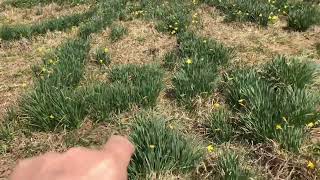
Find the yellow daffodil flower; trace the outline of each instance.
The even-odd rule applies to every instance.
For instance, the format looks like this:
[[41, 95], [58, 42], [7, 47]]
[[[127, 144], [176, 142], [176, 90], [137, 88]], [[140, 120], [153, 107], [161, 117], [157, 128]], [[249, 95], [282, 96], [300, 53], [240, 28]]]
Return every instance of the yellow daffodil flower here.
[[193, 63], [192, 58], [191, 60], [190, 58], [186, 60], [187, 65], [188, 64], [192, 64]]
[[309, 161], [308, 160], [307, 167], [307, 168], [311, 169], [315, 169], [315, 164], [313, 162]]
[[218, 109], [222, 106], [218, 103], [214, 103], [213, 105], [213, 109]]
[[49, 116], [50, 119], [54, 119], [54, 116], [52, 115]]
[[149, 145], [149, 148], [153, 149], [157, 146], [154, 145]]
[[215, 149], [213, 145], [208, 145], [207, 147], [207, 151], [210, 153], [214, 152]]
[[109, 52], [109, 49], [108, 48], [104, 48], [104, 52], [107, 53]]
[[316, 125], [312, 122], [311, 122], [306, 125], [308, 128], [312, 128]]
[[279, 124], [277, 124], [276, 127], [277, 130], [282, 130], [283, 129], [281, 125]]

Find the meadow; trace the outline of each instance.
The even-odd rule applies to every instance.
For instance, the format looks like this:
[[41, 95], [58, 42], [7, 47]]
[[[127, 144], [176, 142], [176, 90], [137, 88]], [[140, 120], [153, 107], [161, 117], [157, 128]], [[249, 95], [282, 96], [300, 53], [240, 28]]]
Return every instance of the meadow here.
[[219, 179], [223, 180], [270, 179], [289, 179], [314, 180], [320, 178], [320, 75], [320, 1], [315, 0], [113, 0], [0, 0], [0, 179], [7, 179], [17, 160], [34, 156], [50, 151], [64, 152], [69, 148], [77, 146], [96, 148], [104, 144], [109, 137], [114, 134], [127, 136], [137, 148], [128, 168], [129, 179], [159, 179], [163, 180], [186, 179]]

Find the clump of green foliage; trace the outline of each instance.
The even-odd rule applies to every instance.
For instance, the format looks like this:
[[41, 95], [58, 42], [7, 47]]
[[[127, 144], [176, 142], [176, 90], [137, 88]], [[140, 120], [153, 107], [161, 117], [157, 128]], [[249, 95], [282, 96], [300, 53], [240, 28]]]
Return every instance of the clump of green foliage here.
[[121, 25], [114, 25], [116, 26], [112, 26], [111, 29], [110, 36], [110, 40], [113, 42], [115, 42], [119, 40], [124, 37], [124, 36], [128, 34], [128, 29], [125, 27]]
[[95, 58], [97, 63], [101, 65], [109, 65], [111, 62], [111, 58], [107, 48], [101, 49], [103, 48], [100, 48], [96, 50], [96, 58]]
[[202, 152], [199, 147], [199, 146], [175, 130], [168, 127], [165, 118], [153, 114], [151, 115], [147, 113], [137, 116], [132, 128], [132, 132], [130, 138], [135, 145], [136, 149], [129, 167], [129, 176], [134, 179], [147, 178], [145, 177], [152, 173], [159, 175], [170, 172], [175, 173], [184, 173], [193, 169], [200, 160], [202, 156]]
[[30, 8], [32, 7], [40, 4], [43, 5], [54, 3], [56, 3], [60, 5], [66, 4], [73, 5], [77, 5], [81, 4], [86, 3], [89, 1], [87, 0], [6, 0], [1, 4], [4, 5], [10, 5], [17, 8]]
[[257, 1], [255, 0], [245, 0], [247, 1], [241, 0], [206, 0], [204, 1], [210, 5], [213, 5], [224, 12], [228, 21], [248, 21], [260, 24], [260, 25], [265, 26], [278, 20], [278, 16], [284, 14], [288, 14], [288, 4], [286, 0], [272, 0], [274, 1], [262, 0]]
[[74, 87], [78, 85], [83, 76], [86, 58], [90, 47], [89, 46], [88, 40], [84, 39], [76, 39], [74, 40], [70, 40], [65, 43], [58, 48], [53, 55], [49, 55], [44, 61], [43, 67], [39, 69], [41, 71], [36, 72], [39, 81], [42, 81], [47, 84], [54, 87]]
[[136, 91], [136, 95], [131, 96], [136, 99], [135, 101], [145, 106], [154, 106], [156, 102], [158, 96], [160, 92], [163, 88], [163, 72], [158, 66], [154, 65], [147, 65], [140, 67], [136, 65], [128, 65], [124, 66], [121, 66], [113, 69], [110, 73], [110, 78], [112, 82], [116, 82], [121, 83], [133, 88], [132, 90]]
[[77, 39], [73, 40], [69, 40], [58, 48], [52, 56], [51, 55], [44, 59], [43, 67], [35, 68], [36, 79], [35, 90], [23, 97], [20, 103], [21, 112], [26, 120], [28, 126], [35, 130], [44, 131], [53, 131], [57, 129], [74, 129], [79, 127], [86, 114], [86, 112], [82, 97], [77, 95], [72, 89], [78, 85], [83, 76], [86, 57], [89, 50], [89, 45], [87, 39]]
[[19, 25], [5, 25], [0, 28], [0, 38], [3, 40], [16, 40], [22, 38], [22, 37], [29, 38], [35, 35], [43, 34], [47, 32], [48, 31], [53, 31], [57, 30], [60, 31], [78, 25], [92, 16], [94, 12], [92, 9], [86, 12], [63, 17], [46, 20], [43, 21], [33, 25], [17, 24]]
[[196, 7], [191, 1], [179, 0], [173, 0], [164, 2], [160, 1], [155, 1], [141, 0], [138, 5], [133, 6], [130, 10], [132, 14], [137, 15], [143, 15], [144, 18], [157, 20], [158, 24], [157, 23], [157, 28], [159, 31], [168, 32], [173, 35], [177, 34], [186, 30], [188, 25], [192, 22], [191, 14], [192, 10]]
[[221, 179], [230, 180], [239, 180], [250, 179], [250, 174], [248, 170], [243, 168], [242, 164], [241, 164], [239, 156], [234, 152], [230, 150], [227, 150], [219, 155], [217, 163], [217, 173], [218, 171], [220, 175], [219, 175]]
[[223, 143], [228, 142], [233, 139], [233, 138], [235, 134], [234, 130], [230, 117], [231, 117], [231, 113], [224, 109], [219, 109], [219, 110], [215, 112], [210, 116], [208, 125], [209, 133], [209, 137], [212, 138], [213, 142], [218, 143]]
[[315, 24], [320, 23], [320, 13], [317, 9], [317, 7], [309, 3], [305, 3], [301, 2], [299, 3], [297, 3], [290, 7], [289, 13], [288, 16], [288, 27], [294, 30], [299, 31], [305, 31], [310, 27]]
[[179, 55], [178, 56], [178, 52], [175, 51], [171, 51], [167, 53], [166, 52], [164, 59], [163, 67], [171, 71], [172, 70], [174, 70], [177, 66], [177, 64], [181, 61]]
[[212, 91], [214, 87], [219, 76], [218, 71], [219, 66], [223, 64], [227, 64], [231, 56], [232, 51], [220, 44], [212, 40], [206, 38], [198, 37], [192, 33], [183, 33], [178, 36], [178, 42], [180, 45], [179, 53], [180, 59], [178, 66], [178, 71], [175, 75], [173, 79], [173, 83], [175, 92], [178, 100], [185, 103], [186, 102], [190, 103], [193, 98], [199, 95], [203, 95]]
[[312, 84], [315, 76], [315, 70], [314, 66], [310, 63], [302, 62], [298, 59], [296, 58], [292, 58], [288, 61], [287, 57], [282, 56], [278, 56], [272, 60], [272, 62], [266, 64], [263, 68], [262, 76], [270, 83], [274, 86], [280, 87], [283, 86], [288, 86], [296, 87], [302, 89], [307, 85], [308, 85]]
[[92, 89], [88, 91], [89, 93], [87, 100], [88, 104], [88, 109], [90, 109], [90, 115], [94, 117], [97, 120], [103, 120], [111, 116], [109, 114], [122, 112], [129, 109], [133, 106], [146, 107], [151, 107], [155, 105], [158, 96], [163, 87], [162, 76], [163, 78], [163, 73], [159, 67], [151, 65], [145, 66], [140, 67], [136, 65], [127, 65], [118, 67], [112, 69], [110, 73], [110, 79], [112, 83], [110, 85], [106, 84], [95, 85]]
[[111, 25], [115, 20], [119, 19], [124, 16], [125, 11], [125, 7], [127, 3], [127, 0], [115, 0], [111, 1], [99, 1], [99, 2], [96, 6], [96, 10], [94, 15], [85, 23], [81, 25], [79, 29], [79, 33], [80, 37], [85, 38], [87, 38], [90, 34], [98, 32], [107, 26]]
[[204, 0], [207, 4], [215, 6], [226, 14], [226, 20], [231, 21], [247, 21], [256, 23], [263, 26], [266, 26], [271, 23], [274, 23], [279, 20], [279, 17], [284, 16], [288, 16], [287, 20], [289, 28], [299, 31], [305, 31], [311, 26], [315, 24], [319, 23], [319, 13], [316, 6], [314, 4], [307, 2], [299, 2], [283, 0], [245, 0]]
[[[304, 127], [318, 117], [318, 113], [316, 106], [318, 100], [308, 89], [305, 84], [312, 82], [314, 71], [310, 66], [298, 61], [281, 57], [276, 59], [272, 62], [264, 66], [262, 73], [255, 70], [237, 70], [229, 76], [225, 77], [226, 85], [224, 91], [229, 105], [235, 110], [242, 113], [240, 119], [241, 129], [243, 132], [243, 136], [252, 141], [257, 143], [272, 139], [277, 140], [286, 149], [292, 151], [298, 151], [306, 135]], [[301, 78], [301, 74], [307, 75]], [[287, 72], [293, 73], [290, 76]], [[293, 71], [298, 67], [297, 71]]]
[[52, 131], [64, 129], [75, 129], [80, 127], [86, 114], [86, 110], [84, 104], [84, 99], [80, 96], [76, 95], [72, 90], [66, 89], [62, 89], [51, 86], [45, 83], [41, 83], [34, 88], [36, 89], [22, 98], [20, 107], [23, 118], [27, 121], [27, 125], [32, 129], [38, 131]]

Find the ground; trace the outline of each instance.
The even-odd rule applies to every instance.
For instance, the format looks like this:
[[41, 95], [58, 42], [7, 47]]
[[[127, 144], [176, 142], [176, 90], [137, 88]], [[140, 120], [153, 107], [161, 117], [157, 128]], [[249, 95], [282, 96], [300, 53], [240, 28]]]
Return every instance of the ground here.
[[[113, 134], [125, 135], [130, 137], [137, 118], [140, 114], [151, 114], [151, 118], [160, 116], [165, 118], [165, 125], [169, 129], [197, 143], [191, 149], [199, 146], [204, 152], [201, 159], [191, 168], [187, 170], [178, 167], [162, 172], [155, 169], [144, 176], [138, 176], [133, 179], [229, 179], [218, 172], [229, 170], [218, 163], [221, 159], [223, 152], [236, 152], [240, 158], [234, 158], [241, 163], [242, 168], [250, 171], [251, 176], [255, 179], [319, 179], [319, 169], [307, 166], [310, 161], [315, 164], [320, 163], [319, 155], [320, 129], [317, 125], [313, 125], [307, 132], [311, 134], [310, 139], [303, 142], [298, 152], [291, 152], [281, 146], [278, 141], [272, 138], [254, 144], [239, 140], [240, 135], [223, 143], [216, 143], [211, 138], [211, 132], [207, 122], [219, 108], [230, 110], [231, 114], [228, 119], [239, 120], [243, 111], [234, 112], [223, 92], [219, 87], [212, 88], [209, 92], [202, 92], [193, 97], [191, 110], [183, 105], [187, 103], [176, 97], [174, 77], [185, 65], [174, 65], [173, 69], [164, 68], [166, 56], [171, 52], [175, 52], [181, 49], [183, 42], [179, 42], [179, 34], [171, 31], [161, 30], [160, 24], [161, 18], [139, 16], [149, 10], [139, 9], [126, 14], [124, 19], [121, 15], [97, 32], [92, 32], [89, 36], [90, 49], [86, 55], [83, 74], [77, 86], [68, 86], [66, 92], [71, 89], [76, 92], [101, 83], [116, 83], [111, 80], [112, 69], [130, 64], [141, 66], [153, 64], [163, 72], [162, 88], [158, 93], [154, 105], [146, 107], [138, 103], [130, 103], [130, 108], [111, 111], [108, 117], [97, 121], [95, 116], [86, 110], [86, 114], [77, 128], [42, 131], [24, 126], [33, 115], [27, 111], [20, 111], [23, 103], [22, 99], [34, 90], [40, 80], [35, 77], [34, 66], [42, 67], [48, 54], [55, 54], [55, 50], [60, 47], [69, 39], [77, 39], [82, 29], [91, 20], [83, 20], [82, 24], [72, 26], [66, 29], [49, 31], [41, 34], [10, 40], [0, 40], [0, 107], [0, 120], [1, 124], [0, 135], [0, 179], [7, 179], [18, 160], [51, 151], [63, 152], [73, 146], [99, 147]], [[254, 69], [270, 62], [279, 55], [283, 55], [287, 57], [298, 57], [303, 60], [312, 62], [314, 66], [318, 66], [320, 62], [319, 44], [320, 40], [320, 25], [314, 25], [303, 32], [286, 29], [286, 16], [274, 23], [270, 23], [267, 28], [252, 22], [225, 21], [225, 14], [214, 6], [203, 3], [196, 4], [192, 1], [191, 17], [195, 13], [200, 22], [196, 24], [191, 23], [185, 30], [192, 32], [197, 36], [220, 43], [225, 47], [233, 50], [228, 66], [219, 65], [219, 71], [213, 75], [221, 77], [217, 79], [217, 83], [224, 82], [224, 73], [235, 67], [241, 66], [247, 69]], [[0, 7], [0, 27], [21, 24], [29, 25], [53, 18], [67, 16], [88, 11], [90, 7], [87, 3], [75, 5], [50, 3], [26, 8], [7, 5]], [[110, 40], [112, 28], [116, 26], [124, 27], [127, 31], [115, 43]], [[111, 60], [110, 64], [102, 64], [97, 57], [97, 52], [102, 49]], [[319, 82], [315, 76], [315, 80], [310, 86], [316, 96], [318, 92]], [[178, 53], [179, 58], [183, 64], [188, 57]], [[156, 86], [154, 82], [145, 80], [146, 84], [150, 84]], [[198, 53], [192, 59], [191, 66], [197, 58]], [[210, 145], [214, 146], [214, 152], [208, 149]], [[146, 85], [142, 81], [137, 87]], [[130, 80], [135, 78], [128, 75]], [[10, 128], [5, 129], [7, 123]], [[319, 114], [319, 108], [315, 113]], [[238, 99], [240, 104], [242, 99]]]

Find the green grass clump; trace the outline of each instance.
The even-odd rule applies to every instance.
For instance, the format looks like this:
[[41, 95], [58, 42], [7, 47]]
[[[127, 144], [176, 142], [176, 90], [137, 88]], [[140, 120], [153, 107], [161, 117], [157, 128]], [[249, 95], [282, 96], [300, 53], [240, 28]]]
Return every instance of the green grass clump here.
[[90, 34], [98, 32], [103, 29], [107, 26], [111, 25], [115, 20], [119, 19], [123, 16], [124, 16], [125, 11], [125, 7], [127, 3], [127, 0], [115, 0], [111, 1], [99, 1], [99, 2], [96, 6], [96, 11], [94, 15], [85, 23], [81, 25], [79, 29], [79, 33], [80, 37], [85, 38], [87, 38]]
[[296, 87], [301, 89], [308, 85], [312, 84], [313, 80], [315, 76], [315, 70], [314, 66], [310, 63], [306, 62], [302, 62], [302, 61], [296, 58], [289, 58], [289, 59], [283, 56], [277, 56], [271, 63], [267, 63], [263, 68], [263, 72], [262, 73], [263, 77], [267, 80], [273, 85], [279, 87], [285, 86], [289, 86]]
[[40, 83], [31, 93], [27, 95], [22, 98], [20, 108], [22, 116], [26, 120], [27, 126], [34, 130], [39, 131], [52, 131], [66, 129], [75, 129], [80, 127], [86, 114], [86, 110], [84, 104], [84, 99], [79, 95], [75, 94], [72, 90], [66, 89], [61, 89], [50, 86], [45, 83]]
[[317, 9], [317, 7], [309, 3], [305, 3], [299, 2], [301, 3], [297, 3], [290, 7], [289, 13], [288, 16], [288, 27], [294, 30], [299, 31], [305, 31], [310, 27], [313, 25], [320, 23], [320, 13]]
[[96, 54], [96, 58], [95, 58], [97, 63], [101, 65], [109, 65], [111, 62], [111, 58], [107, 48], [101, 49], [103, 48], [99, 48], [98, 50], [97, 48]]
[[211, 92], [215, 86], [217, 80], [219, 76], [218, 71], [219, 66], [228, 62], [231, 57], [231, 50], [214, 41], [204, 38], [198, 37], [191, 33], [185, 33], [180, 35], [178, 41], [180, 45], [180, 62], [178, 70], [173, 79], [173, 84], [178, 101], [190, 103], [194, 97], [204, 95]]
[[175, 130], [168, 128], [164, 118], [156, 115], [139, 115], [136, 119], [132, 128], [132, 132], [130, 136], [132, 141], [136, 147], [135, 153], [129, 167], [129, 175], [131, 179], [143, 179], [152, 173], [158, 176], [167, 173], [185, 173], [195, 168], [197, 164], [201, 159], [202, 153], [198, 146]]
[[170, 51], [172, 52], [167, 52], [169, 53], [165, 54], [164, 60], [163, 67], [169, 70], [174, 70], [177, 66], [177, 64], [181, 61], [179, 56], [177, 52], [175, 51]]
[[281, 144], [282, 148], [292, 152], [299, 152], [299, 149], [303, 143], [307, 136], [306, 133], [307, 133], [304, 127], [300, 127], [296, 126], [285, 125], [284, 127], [283, 125], [283, 130], [278, 129], [280, 130], [275, 134], [275, 140]]
[[226, 15], [226, 20], [231, 21], [247, 21], [257, 23], [263, 26], [267, 26], [269, 23], [273, 23], [278, 20], [278, 16], [283, 14], [287, 14], [288, 10], [288, 5], [287, 0], [276, 0], [272, 1], [264, 0], [211, 0], [206, 0], [204, 1], [210, 5], [213, 5], [224, 12]]
[[112, 114], [116, 114], [124, 111], [130, 109], [134, 102], [131, 96], [131, 89], [127, 87], [123, 84], [115, 83], [110, 85], [106, 84], [96, 84], [86, 89], [86, 104], [88, 115], [97, 121], [101, 121], [106, 120], [110, 118]]
[[82, 4], [88, 2], [88, 0], [7, 0], [3, 2], [2, 5], [10, 5], [17, 8], [30, 8], [34, 6], [40, 5], [44, 5], [53, 3], [57, 3], [59, 5], [67, 4], [72, 5], [77, 5]]
[[30, 37], [32, 33], [31, 28], [27, 25], [9, 25], [11, 26], [2, 25], [4, 26], [0, 27], [0, 38], [4, 40], [12, 40], [19, 39], [23, 37]]
[[232, 56], [233, 52], [233, 50], [224, 46], [216, 41], [204, 37], [200, 37], [190, 32], [186, 32], [184, 33], [179, 34], [178, 39], [179, 48], [180, 52], [179, 52], [181, 57], [184, 58], [192, 58], [194, 57], [199, 59], [203, 59], [203, 61], [207, 61], [213, 64], [220, 65], [227, 65]]
[[144, 107], [151, 107], [155, 105], [158, 96], [163, 87], [162, 76], [163, 78], [163, 73], [158, 66], [144, 66], [140, 67], [136, 65], [127, 65], [123, 66], [117, 67], [111, 70], [110, 75], [111, 84], [100, 84], [94, 86], [88, 90], [87, 105], [90, 110], [90, 115], [99, 121], [107, 119], [114, 113], [119, 113], [129, 109], [133, 106]]
[[235, 134], [230, 117], [231, 117], [231, 112], [230, 114], [227, 110], [221, 109], [212, 114], [210, 117], [208, 125], [209, 129], [209, 137], [212, 138], [213, 142], [218, 143], [222, 143], [229, 142], [233, 138]]
[[168, 32], [173, 35], [177, 34], [186, 30], [187, 26], [191, 23], [192, 19], [191, 13], [195, 6], [192, 1], [178, 0], [173, 0], [165, 2], [159, 1], [155, 1], [141, 0], [139, 5], [131, 10], [133, 14], [137, 13], [142, 12], [145, 18], [150, 19], [157, 20], [158, 24], [157, 25], [157, 30], [164, 32]]
[[204, 0], [207, 4], [215, 6], [226, 14], [226, 20], [231, 21], [246, 21], [253, 22], [259, 24], [263, 26], [274, 23], [279, 20], [279, 17], [283, 16], [287, 16], [288, 27], [295, 30], [299, 31], [303, 31], [307, 30], [311, 26], [320, 22], [319, 15], [317, 8], [314, 4], [306, 2], [293, 1], [281, 0], [236, 0]]
[[159, 66], [151, 65], [140, 66], [136, 65], [124, 65], [126, 66], [115, 67], [110, 73], [110, 78], [112, 82], [116, 82], [124, 84], [128, 87], [132, 87], [132, 91], [135, 93], [132, 96], [138, 104], [142, 104], [144, 106], [154, 106], [156, 102], [158, 96], [160, 92], [163, 88], [163, 73]]
[[89, 50], [89, 45], [87, 40], [81, 39], [74, 40], [69, 40], [58, 48], [53, 55], [44, 59], [44, 64], [42, 68], [35, 69], [37, 77], [37, 81], [35, 85], [35, 90], [28, 95], [24, 96], [20, 104], [21, 113], [26, 121], [28, 126], [32, 129], [39, 131], [52, 131], [64, 129], [74, 129], [80, 126], [86, 114], [85, 106], [83, 102], [83, 98], [75, 93], [72, 88], [76, 87], [80, 81], [83, 75], [86, 56]]
[[113, 42], [115, 42], [119, 40], [124, 37], [124, 36], [128, 34], [128, 29], [125, 27], [121, 25], [114, 25], [116, 26], [112, 26], [111, 29], [110, 36], [110, 40]]
[[84, 39], [76, 39], [74, 40], [69, 40], [58, 48], [52, 55], [44, 59], [44, 63], [43, 67], [39, 69], [36, 73], [38, 77], [39, 81], [40, 81], [54, 87], [73, 87], [77, 86], [83, 76], [84, 72], [85, 63], [88, 51], [89, 51], [89, 45], [88, 40]]
[[245, 180], [250, 179], [250, 174], [248, 170], [244, 169], [243, 165], [241, 164], [239, 156], [234, 152], [230, 150], [226, 150], [228, 151], [222, 153], [218, 158], [217, 166], [217, 170], [219, 173], [220, 178], [226, 180]]
[[[257, 143], [272, 139], [277, 140], [280, 145], [286, 149], [292, 151], [298, 151], [306, 134], [304, 131], [305, 124], [313, 123], [318, 116], [317, 106], [318, 100], [309, 90], [305, 88], [304, 84], [301, 85], [302, 89], [297, 88], [296, 86], [300, 78], [292, 78], [292, 81], [284, 81], [287, 86], [274, 86], [274, 79], [278, 78], [273, 76], [277, 72], [291, 72], [291, 77], [298, 77], [302, 70], [292, 71], [293, 67], [303, 67], [304, 63], [297, 65], [286, 65], [276, 68], [265, 68], [269, 71], [270, 76], [261, 77], [261, 74], [254, 70], [238, 70], [233, 72], [231, 76], [226, 77], [226, 85], [224, 91], [229, 105], [235, 110], [242, 113], [240, 116], [241, 129], [245, 138]], [[283, 59], [276, 58], [274, 61], [264, 67], [269, 67], [283, 63]], [[298, 61], [293, 61], [293, 63], [298, 63]]]
[[19, 39], [23, 37], [28, 38], [30, 38], [35, 35], [44, 34], [48, 31], [59, 31], [64, 30], [73, 26], [77, 26], [78, 25], [82, 22], [89, 18], [93, 15], [94, 11], [92, 9], [86, 12], [63, 17], [46, 20], [43, 21], [33, 25], [27, 25], [23, 24], [15, 25], [5, 25], [0, 28], [0, 38], [3, 40], [15, 40]]

